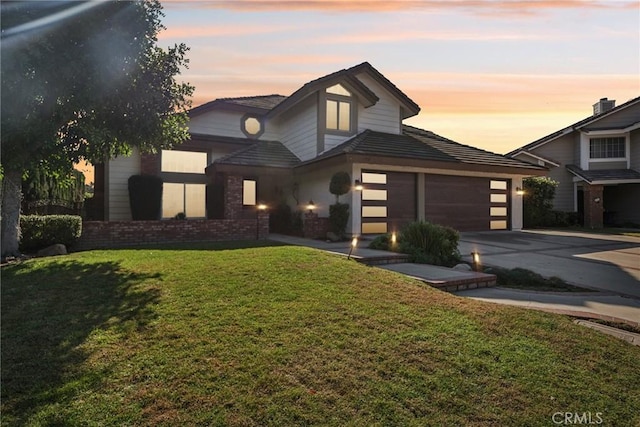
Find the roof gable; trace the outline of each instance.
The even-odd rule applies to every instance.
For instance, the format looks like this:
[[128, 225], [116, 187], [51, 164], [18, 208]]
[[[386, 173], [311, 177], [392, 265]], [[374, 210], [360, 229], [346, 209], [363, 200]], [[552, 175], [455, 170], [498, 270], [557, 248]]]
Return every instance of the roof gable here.
[[505, 155], [511, 157], [528, 150], [535, 149], [560, 137], [574, 131], [579, 130], [587, 126], [591, 127], [595, 124], [597, 127], [597, 122], [632, 106], [640, 103], [640, 97], [636, 97], [604, 113], [590, 116], [562, 129], [552, 133], [512, 151]]

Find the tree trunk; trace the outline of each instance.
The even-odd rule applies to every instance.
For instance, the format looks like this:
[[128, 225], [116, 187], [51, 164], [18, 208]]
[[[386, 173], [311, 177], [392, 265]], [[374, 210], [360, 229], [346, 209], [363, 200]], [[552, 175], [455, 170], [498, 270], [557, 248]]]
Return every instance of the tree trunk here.
[[2, 256], [19, 256], [19, 250], [20, 228], [19, 221], [20, 217], [22, 173], [20, 170], [14, 170], [6, 168], [4, 174], [2, 181], [1, 208], [0, 212], [1, 218], [1, 230], [2, 234], [1, 245]]

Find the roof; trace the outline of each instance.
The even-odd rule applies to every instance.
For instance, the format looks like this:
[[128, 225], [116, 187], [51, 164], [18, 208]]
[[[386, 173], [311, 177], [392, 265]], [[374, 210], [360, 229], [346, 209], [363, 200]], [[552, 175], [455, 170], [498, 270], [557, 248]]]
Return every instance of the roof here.
[[313, 159], [303, 162], [306, 164], [344, 154], [361, 154], [447, 162], [456, 163], [477, 164], [485, 166], [492, 166], [513, 167], [534, 170], [545, 170], [546, 168], [526, 162], [510, 158], [473, 147], [461, 144], [438, 135], [432, 132], [404, 125], [402, 134], [391, 134], [368, 130], [361, 133]]
[[488, 165], [489, 166], [499, 166], [514, 167], [537, 170], [544, 170], [546, 168], [526, 162], [511, 158], [474, 147], [458, 143], [429, 131], [406, 125], [403, 125], [403, 133], [410, 136], [431, 147], [451, 157], [460, 163]]
[[189, 115], [193, 117], [218, 108], [235, 110], [250, 113], [265, 114], [274, 108], [288, 97], [281, 95], [273, 94], [272, 95], [228, 98], [222, 98], [214, 100], [198, 106], [189, 111]]
[[636, 97], [605, 112], [600, 114], [594, 114], [558, 131], [554, 132], [528, 144], [514, 150], [506, 154], [506, 156], [512, 156], [516, 155], [520, 152], [536, 148], [541, 145], [545, 144], [561, 136], [579, 129], [590, 124], [630, 106], [640, 101], [640, 97]]
[[590, 184], [599, 183], [613, 183], [611, 182], [621, 183], [625, 182], [630, 183], [640, 183], [640, 172], [632, 169], [620, 169], [598, 170], [588, 170], [586, 171], [575, 165], [567, 165], [566, 167], [569, 172]]
[[260, 141], [255, 143], [251, 146], [232, 153], [228, 155], [215, 160], [214, 164], [234, 165], [243, 166], [254, 166], [280, 168], [290, 168], [300, 163], [300, 160], [279, 141]]
[[288, 110], [319, 90], [337, 83], [342, 84], [357, 95], [361, 103], [367, 107], [374, 105], [379, 101], [379, 97], [356, 77], [357, 74], [367, 73], [399, 100], [403, 107], [403, 119], [418, 114], [420, 107], [395, 85], [366, 61], [353, 67], [340, 70], [311, 81], [305, 84], [289, 96], [277, 95], [256, 96], [233, 98], [222, 98], [197, 106], [189, 111], [189, 115], [193, 117], [218, 108], [257, 114], [267, 114], [271, 116], [276, 116]]

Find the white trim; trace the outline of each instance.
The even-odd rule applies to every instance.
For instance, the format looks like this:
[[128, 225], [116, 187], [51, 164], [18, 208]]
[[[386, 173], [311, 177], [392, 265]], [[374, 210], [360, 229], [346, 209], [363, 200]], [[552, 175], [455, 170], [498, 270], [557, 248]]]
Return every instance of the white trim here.
[[541, 157], [527, 151], [523, 151], [519, 153], [516, 155], [523, 154], [528, 155], [536, 159], [545, 163], [547, 163], [557, 167], [560, 167], [560, 164], [557, 163], [543, 157]]
[[595, 136], [602, 135], [618, 135], [627, 133], [640, 128], [640, 121], [622, 129], [614, 129], [588, 130], [583, 130], [582, 132]]

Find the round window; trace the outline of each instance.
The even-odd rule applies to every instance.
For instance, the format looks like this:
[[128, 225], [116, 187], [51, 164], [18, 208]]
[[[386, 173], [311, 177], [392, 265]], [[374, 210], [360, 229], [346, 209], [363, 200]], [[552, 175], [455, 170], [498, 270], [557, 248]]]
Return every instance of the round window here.
[[246, 117], [243, 122], [243, 129], [245, 133], [249, 136], [257, 136], [261, 133], [262, 129], [262, 125], [260, 121], [255, 117]]

